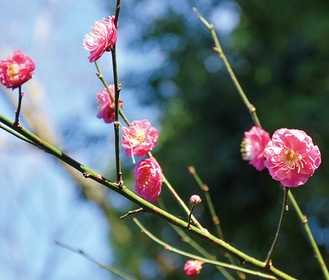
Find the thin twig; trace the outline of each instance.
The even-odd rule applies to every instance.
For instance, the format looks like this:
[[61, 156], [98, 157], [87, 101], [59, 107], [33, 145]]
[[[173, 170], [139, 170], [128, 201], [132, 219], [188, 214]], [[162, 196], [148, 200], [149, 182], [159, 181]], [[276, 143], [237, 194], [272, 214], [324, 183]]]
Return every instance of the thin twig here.
[[213, 40], [215, 44], [214, 50], [220, 57], [223, 61], [226, 68], [234, 84], [238, 91], [238, 92], [247, 108], [255, 125], [261, 128], [261, 124], [256, 113], [256, 108], [250, 103], [239, 82], [235, 75], [233, 70], [230, 65], [223, 51], [218, 39], [216, 32], [215, 32], [213, 24], [211, 24], [205, 20], [197, 9], [194, 7], [193, 9], [195, 13], [196, 13], [200, 20], [207, 28], [210, 32], [212, 36]]
[[139, 208], [137, 209], [128, 211], [127, 213], [121, 216], [120, 215], [120, 219], [123, 219], [130, 215], [135, 214], [140, 212], [144, 212], [144, 209], [143, 208]]
[[108, 266], [97, 261], [96, 260], [81, 249], [77, 249], [63, 243], [59, 241], [55, 241], [55, 245], [56, 243], [57, 245], [73, 252], [80, 255], [85, 258], [97, 265], [101, 268], [106, 270], [122, 278], [127, 280], [131, 280], [136, 279], [132, 277], [113, 267], [109, 266]]
[[[120, 154], [120, 141], [119, 130], [120, 126], [119, 117], [119, 99], [120, 91], [118, 79], [117, 61], [116, 50], [116, 44], [112, 47], [111, 53], [112, 59], [113, 77], [114, 81], [115, 97], [115, 118], [114, 122], [115, 144], [115, 158], [116, 166], [117, 182], [119, 185], [123, 184], [122, 175], [121, 163]], [[118, 23], [118, 19], [120, 7], [120, 0], [117, 0], [116, 10], [115, 17], [115, 26], [117, 27]]]
[[[100, 68], [96, 60], [94, 63], [97, 71], [96, 74], [101, 81], [104, 86], [107, 90], [109, 95], [112, 100], [113, 101], [114, 101], [114, 97], [112, 93], [110, 92], [108, 83], [105, 81], [104, 76], [103, 76]], [[119, 106], [119, 113], [121, 117], [128, 126], [130, 125], [130, 122], [121, 108]], [[119, 83], [119, 88], [121, 91], [120, 85]]]
[[[204, 192], [207, 203], [212, 219], [217, 231], [218, 236], [223, 240], [225, 240], [223, 232], [220, 224], [220, 220], [219, 217], [216, 212], [209, 192], [209, 187], [205, 184], [203, 182], [196, 171], [195, 167], [189, 165], [188, 169], [191, 174], [192, 175], [199, 186]], [[232, 264], [236, 264], [236, 263], [232, 256], [228, 254], [227, 257], [230, 263]], [[238, 277], [241, 279], [245, 279], [245, 275], [242, 273], [237, 271]]]
[[163, 241], [156, 237], [143, 226], [135, 216], [132, 220], [139, 226], [143, 233], [144, 233], [150, 238], [156, 242], [161, 245], [167, 250], [186, 257], [191, 259], [200, 260], [204, 262], [204, 263], [211, 264], [217, 266], [221, 266], [226, 268], [235, 270], [247, 273], [253, 275], [257, 275], [257, 276], [269, 279], [277, 279], [274, 276], [256, 271], [254, 271], [247, 269], [234, 265], [221, 262], [207, 259], [178, 249], [169, 245], [169, 244]]
[[[187, 222], [148, 202], [131, 191], [124, 185], [120, 186], [116, 183], [107, 179], [91, 169], [78, 162], [47, 142], [23, 127], [16, 128], [13, 122], [7, 119], [7, 118], [0, 114], [0, 122], [14, 130], [34, 143], [44, 151], [53, 155], [80, 172], [87, 178], [89, 178], [103, 185], [104, 186], [113, 190], [140, 206], [144, 208], [145, 211], [153, 214], [174, 225], [186, 230]], [[191, 225], [189, 232], [197, 237], [206, 241], [216, 247], [240, 260], [244, 263], [257, 268], [260, 270], [283, 279], [294, 279], [294, 278], [273, 266], [269, 268], [265, 268], [265, 263], [250, 256], [211, 234], [207, 231]]]
[[[190, 210], [181, 198], [177, 193], [165, 176], [164, 174], [163, 177], [163, 182], [179, 204], [182, 208], [188, 215], [190, 214]], [[199, 222], [194, 216], [193, 213], [190, 218], [193, 222], [200, 230], [204, 230], [202, 226]]]
[[[200, 20], [210, 31], [212, 36], [215, 43], [215, 47], [214, 49], [219, 55], [222, 59], [230, 75], [232, 80], [238, 91], [242, 99], [248, 110], [255, 125], [261, 127], [260, 122], [256, 113], [256, 109], [249, 101], [247, 97], [239, 83], [221, 47], [213, 25], [208, 23], [202, 16], [196, 8], [193, 8]], [[289, 190], [288, 194], [291, 201], [297, 214], [300, 218], [304, 226], [304, 229], [313, 249], [317, 256], [317, 259], [321, 268], [326, 279], [329, 279], [329, 274], [328, 269], [321, 255], [317, 245], [307, 223], [304, 222], [304, 217], [292, 193]]]
[[[183, 242], [187, 243], [199, 253], [204, 256], [204, 257], [212, 260], [216, 260], [216, 256], [213, 255], [209, 253], [205, 250], [203, 246], [202, 246], [191, 238], [187, 233], [180, 228], [175, 226], [171, 225], [172, 227], [182, 239]], [[219, 271], [226, 279], [230, 280], [234, 280], [234, 277], [228, 272], [226, 268], [220, 266], [216, 266], [216, 267]], [[166, 210], [165, 204], [161, 198], [159, 198], [158, 200], [159, 206], [160, 204], [161, 209]]]
[[265, 259], [266, 266], [272, 266], [272, 262], [271, 258], [278, 241], [282, 228], [283, 222], [285, 215], [285, 214], [288, 210], [288, 198], [287, 194], [288, 190], [287, 188], [283, 188], [284, 193], [282, 207], [281, 213], [275, 237], [272, 244], [267, 256], [266, 261]]
[[289, 189], [288, 194], [289, 198], [300, 220], [302, 224], [307, 237], [315, 254], [317, 260], [321, 268], [323, 274], [326, 280], [328, 280], [329, 278], [329, 274], [328, 269], [319, 249], [308, 224], [308, 220], [307, 218], [302, 212], [298, 204], [291, 191]]
[[14, 124], [15, 126], [19, 126], [19, 117], [21, 109], [22, 99], [24, 95], [24, 94], [21, 89], [21, 86], [19, 86], [18, 91], [18, 103], [17, 108], [15, 114], [15, 120]]

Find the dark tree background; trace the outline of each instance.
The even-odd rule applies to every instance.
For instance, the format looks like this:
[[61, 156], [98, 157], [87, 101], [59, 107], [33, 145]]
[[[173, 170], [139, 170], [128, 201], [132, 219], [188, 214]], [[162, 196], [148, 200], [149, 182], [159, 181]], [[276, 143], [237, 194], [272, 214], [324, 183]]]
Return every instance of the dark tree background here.
[[[135, 29], [130, 38], [131, 51], [139, 62], [155, 51], [161, 54], [161, 63], [154, 61], [144, 65], [135, 65], [138, 70], [127, 74], [122, 78], [123, 89], [134, 90], [144, 104], [157, 104], [161, 111], [161, 132], [158, 146], [154, 151], [167, 177], [186, 202], [191, 194], [203, 194], [187, 170], [188, 165], [195, 166], [200, 176], [209, 187], [227, 242], [260, 259], [265, 259], [274, 236], [280, 212], [283, 193], [278, 184], [270, 178], [266, 170], [259, 172], [242, 160], [240, 154], [240, 144], [244, 131], [249, 130], [253, 124], [219, 57], [212, 51], [213, 43], [209, 32], [202, 24], [192, 10], [194, 4], [207, 19], [213, 18], [214, 11], [223, 9], [240, 18], [239, 23], [233, 31], [223, 34], [217, 32], [230, 62], [243, 88], [256, 108], [263, 127], [272, 134], [276, 129], [284, 127], [305, 130], [319, 147], [322, 154], [322, 164], [306, 185], [292, 191], [308, 218], [311, 228], [325, 259], [328, 260], [329, 238], [328, 176], [329, 110], [329, 64], [328, 37], [329, 32], [328, 1], [284, 0], [272, 1], [181, 1], [161, 3], [156, 11], [154, 1], [123, 1], [120, 25], [121, 30]], [[112, 246], [117, 246], [117, 267], [123, 267], [141, 279], [185, 279], [182, 267], [187, 259], [165, 251], [142, 234], [128, 218], [112, 227]], [[299, 279], [323, 279], [322, 274], [292, 206], [287, 215], [278, 246], [273, 257], [274, 265]], [[182, 242], [170, 226], [155, 218], [145, 214], [141, 218], [151, 231], [172, 245], [196, 253]], [[161, 196], [169, 209], [179, 216], [184, 216], [164, 186]], [[196, 215], [210, 231], [215, 232], [207, 208], [202, 205]], [[200, 275], [199, 279], [222, 279], [215, 267], [205, 266]], [[204, 244], [207, 249], [221, 260], [225, 260], [223, 254], [216, 249]], [[126, 183], [132, 166], [127, 165]], [[125, 209], [119, 209], [117, 213], [124, 213]]]

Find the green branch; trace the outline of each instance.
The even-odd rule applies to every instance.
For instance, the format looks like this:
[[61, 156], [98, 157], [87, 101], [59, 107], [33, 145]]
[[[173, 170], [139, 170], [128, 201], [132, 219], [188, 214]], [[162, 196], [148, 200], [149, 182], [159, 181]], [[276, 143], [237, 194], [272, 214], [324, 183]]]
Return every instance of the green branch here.
[[281, 232], [284, 218], [285, 214], [287, 211], [288, 210], [287, 205], [288, 198], [287, 194], [288, 190], [289, 189], [283, 188], [284, 194], [283, 200], [281, 213], [277, 229], [272, 245], [269, 251], [265, 263], [266, 261], [266, 266], [270, 266], [272, 265], [272, 261], [271, 258], [278, 241], [279, 236]]
[[277, 278], [271, 275], [265, 274], [264, 274], [260, 272], [247, 269], [234, 265], [221, 262], [204, 258], [201, 257], [178, 249], [169, 245], [169, 244], [163, 241], [156, 237], [143, 226], [135, 216], [133, 220], [142, 231], [144, 233], [150, 238], [156, 242], [161, 245], [167, 250], [194, 260], [200, 260], [204, 263], [210, 264], [234, 270], [241, 272], [247, 273], [253, 275], [257, 275], [257, 276], [269, 279], [275, 279]]
[[239, 94], [247, 108], [255, 125], [261, 128], [261, 124], [256, 113], [256, 108], [250, 103], [239, 82], [235, 75], [233, 70], [230, 65], [224, 53], [220, 44], [214, 28], [213, 24], [208, 23], [202, 16], [196, 8], [193, 8], [194, 12], [196, 13], [200, 20], [207, 28], [210, 32], [212, 36], [213, 40], [215, 44], [214, 50], [220, 57], [223, 61], [226, 68], [234, 84], [237, 89]]
[[181, 228], [186, 231], [188, 231], [195, 236], [209, 243], [227, 253], [240, 260], [241, 263], [255, 267], [264, 272], [283, 279], [294, 279], [293, 277], [274, 267], [266, 268], [265, 263], [246, 254], [220, 239], [211, 234], [206, 229], [200, 229], [192, 225], [191, 225], [189, 230], [187, 230], [187, 222], [171, 214], [148, 202], [131, 191], [124, 185], [121, 185], [108, 179], [70, 157], [28, 130], [22, 127], [15, 127], [13, 122], [7, 119], [7, 118], [0, 114], [0, 122], [4, 124], [29, 140], [35, 144], [41, 149], [50, 154], [56, 157], [82, 173], [85, 178], [91, 179], [101, 184], [106, 187], [115, 191], [143, 208], [145, 212], [151, 213], [172, 224]]
[[313, 236], [309, 226], [307, 217], [303, 214], [300, 208], [291, 191], [288, 192], [289, 198], [302, 224], [305, 232], [310, 242], [312, 248], [323, 273], [324, 277], [328, 280], [329, 278], [329, 274], [328, 269], [323, 258], [315, 240]]

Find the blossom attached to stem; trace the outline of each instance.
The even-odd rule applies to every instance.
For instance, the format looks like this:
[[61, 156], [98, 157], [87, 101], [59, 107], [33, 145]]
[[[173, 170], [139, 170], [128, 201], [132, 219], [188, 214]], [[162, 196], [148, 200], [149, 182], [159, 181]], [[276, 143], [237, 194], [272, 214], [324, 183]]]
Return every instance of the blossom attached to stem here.
[[152, 127], [151, 123], [147, 120], [137, 120], [130, 123], [130, 127], [122, 127], [123, 132], [122, 145], [126, 152], [128, 156], [143, 156], [145, 155], [154, 148], [157, 142], [159, 136], [159, 132], [156, 128]]
[[[114, 85], [112, 84], [108, 86], [108, 90], [104, 88], [102, 93], [98, 93], [97, 96], [99, 104], [99, 111], [97, 115], [97, 118], [101, 119], [102, 118], [103, 119], [105, 123], [110, 123], [114, 122], [115, 118], [115, 113], [114, 94]], [[123, 102], [120, 98], [119, 101], [119, 108], [122, 108]], [[109, 95], [111, 94], [112, 96]]]
[[190, 229], [191, 220], [193, 211], [195, 207], [196, 206], [202, 202], [202, 200], [200, 196], [198, 195], [192, 195], [190, 198], [190, 203], [192, 206], [190, 212], [188, 216], [188, 222], [187, 229]]
[[249, 161], [249, 163], [257, 169], [255, 170], [261, 171], [265, 168], [264, 161], [265, 161], [264, 150], [266, 146], [270, 140], [270, 136], [268, 132], [257, 126], [253, 126], [250, 130], [244, 133], [245, 138], [243, 138], [241, 145], [241, 154], [243, 159]]
[[265, 149], [265, 158], [266, 156], [265, 164], [272, 178], [280, 182], [285, 187], [297, 187], [306, 183], [308, 179], [312, 176], [321, 163], [321, 155], [318, 146], [314, 145], [312, 139], [302, 130], [282, 128], [277, 130], [273, 135], [272, 140], [270, 141]]
[[185, 263], [184, 268], [184, 270], [186, 275], [193, 278], [194, 277], [198, 276], [202, 268], [202, 266], [204, 262], [200, 260], [189, 260]]
[[28, 56], [24, 54], [21, 50], [14, 51], [12, 56], [4, 60], [0, 61], [0, 81], [5, 87], [14, 89], [20, 86], [32, 78], [32, 75], [35, 69], [35, 64], [33, 60]]
[[138, 195], [142, 197], [146, 200], [154, 202], [157, 201], [158, 197], [161, 193], [162, 177], [162, 170], [159, 164], [154, 157], [150, 157], [139, 162], [139, 164], [135, 167], [134, 171], [135, 179], [134, 187]]
[[92, 26], [92, 31], [88, 34], [86, 34], [83, 40], [83, 45], [86, 50], [90, 51], [89, 62], [94, 62], [100, 58], [106, 51], [111, 51], [115, 45], [117, 40], [117, 30], [115, 24], [115, 17], [108, 16], [108, 19], [103, 18], [102, 20], [96, 21], [93, 27]]
[[190, 204], [193, 206], [195, 206], [201, 203], [202, 201], [201, 197], [198, 195], [192, 195], [190, 198]]

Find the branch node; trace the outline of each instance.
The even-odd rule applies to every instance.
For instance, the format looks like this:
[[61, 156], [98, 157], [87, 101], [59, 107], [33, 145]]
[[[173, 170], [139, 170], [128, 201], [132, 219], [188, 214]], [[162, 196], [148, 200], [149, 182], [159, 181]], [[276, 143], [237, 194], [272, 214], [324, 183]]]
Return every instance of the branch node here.
[[265, 267], [269, 269], [273, 266], [272, 261], [271, 259], [266, 262]]
[[86, 172], [83, 172], [82, 174], [85, 178], [89, 178], [90, 177], [90, 173]]
[[306, 224], [308, 221], [308, 219], [306, 215], [303, 216], [303, 221], [302, 219], [303, 224]]

